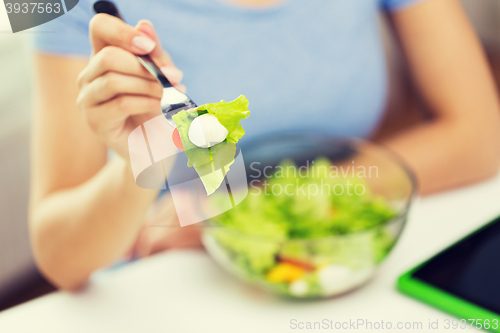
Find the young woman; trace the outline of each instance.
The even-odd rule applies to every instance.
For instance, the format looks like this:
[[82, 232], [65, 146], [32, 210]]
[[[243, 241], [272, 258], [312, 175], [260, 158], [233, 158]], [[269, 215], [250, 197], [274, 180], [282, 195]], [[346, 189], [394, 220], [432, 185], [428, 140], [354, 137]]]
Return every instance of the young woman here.
[[[30, 222], [35, 257], [42, 272], [59, 287], [72, 290], [82, 285], [94, 270], [110, 264], [130, 251], [139, 256], [174, 247], [199, 246], [197, 228], [143, 228], [146, 213], [157, 196], [157, 191], [139, 188], [134, 182], [127, 153], [127, 136], [133, 128], [160, 113], [161, 86], [138, 63], [133, 54], [150, 54], [168, 77], [181, 90], [188, 86], [190, 97], [199, 104], [233, 99], [243, 93], [251, 100], [252, 115], [244, 124], [249, 136], [264, 134], [271, 131], [310, 128], [369, 138], [382, 119], [387, 90], [385, 61], [377, 22], [380, 9], [388, 12], [404, 50], [416, 85], [435, 115], [431, 120], [386, 140], [385, 144], [398, 153], [416, 173], [422, 193], [427, 193], [481, 180], [496, 174], [500, 163], [500, 109], [492, 78], [481, 46], [458, 0], [184, 0], [116, 1], [126, 21], [139, 24], [132, 27], [113, 17], [102, 14], [92, 17], [89, 0], [81, 0], [76, 8], [42, 28], [51, 32], [37, 34], [37, 105], [34, 125], [32, 191]], [[176, 214], [167, 198], [152, 219], [169, 218], [175, 224]], [[108, 150], [114, 151], [117, 155], [108, 161]]]

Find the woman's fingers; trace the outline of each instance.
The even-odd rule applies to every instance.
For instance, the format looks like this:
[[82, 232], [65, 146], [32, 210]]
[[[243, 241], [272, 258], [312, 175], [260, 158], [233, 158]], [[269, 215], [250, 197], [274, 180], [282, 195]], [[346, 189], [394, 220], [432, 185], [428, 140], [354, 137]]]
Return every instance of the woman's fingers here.
[[201, 239], [201, 229], [197, 226], [189, 226], [185, 227], [173, 226], [146, 226], [141, 232], [134, 247], [134, 255], [140, 258], [171, 249], [184, 248], [202, 248], [203, 246]]
[[78, 83], [80, 87], [85, 85], [102, 75], [108, 72], [114, 72], [136, 76], [152, 80], [156, 80], [138, 61], [133, 54], [121, 48], [114, 46], [106, 46], [90, 60], [88, 65], [81, 73], [78, 78]]
[[83, 88], [81, 93], [85, 95], [84, 105], [90, 106], [104, 103], [120, 95], [140, 95], [158, 99], [159, 101], [161, 99], [163, 91], [161, 84], [156, 80], [140, 78], [135, 76], [125, 75], [114, 72], [107, 72], [107, 73], [97, 78]]
[[181, 248], [202, 248], [203, 246], [201, 239], [201, 231], [199, 227], [194, 225], [189, 226], [173, 228], [167, 229], [169, 228], [161, 228], [165, 230], [155, 230], [155, 233], [152, 238], [153, 238], [152, 245], [150, 249], [150, 254], [156, 253], [170, 249]]
[[[130, 26], [118, 18], [105, 14], [97, 14], [92, 19], [90, 23], [90, 35], [95, 55], [99, 53], [106, 47], [113, 46], [123, 49], [134, 54], [150, 54], [153, 59], [172, 83], [177, 85], [181, 80], [183, 75], [181, 71], [176, 68], [167, 52], [162, 49], [160, 41], [151, 23], [145, 20], [139, 22], [136, 28]], [[100, 58], [105, 64], [112, 64], [112, 60], [118, 58], [113, 51], [105, 51], [105, 54], [101, 55], [102, 59]]]
[[180, 83], [183, 77], [183, 72], [177, 68], [175, 66], [169, 54], [162, 48], [160, 40], [151, 22], [147, 20], [140, 20], [136, 27], [139, 31], [143, 32], [149, 36], [150, 38], [154, 40], [156, 44], [155, 48], [151, 51], [150, 55], [155, 62], [160, 68], [165, 76], [168, 78], [171, 83], [175, 85]]
[[[99, 77], [109, 72], [114, 72], [131, 75], [152, 80], [157, 81], [137, 60], [135, 56], [129, 52], [121, 48], [114, 46], [107, 46], [94, 56], [91, 59], [87, 67], [81, 73], [78, 78], [78, 85], [82, 87]], [[165, 66], [162, 70], [172, 84], [183, 86], [178, 83], [182, 80], [183, 73], [175, 67], [171, 66]]]
[[118, 127], [122, 127], [126, 124], [124, 120], [133, 115], [154, 114], [161, 114], [161, 105], [159, 99], [144, 96], [128, 95], [121, 95], [105, 103], [92, 107], [88, 107], [84, 109], [87, 120], [91, 128], [98, 133], [105, 133], [108, 131], [115, 131]]
[[139, 258], [143, 258], [149, 256], [152, 251], [153, 244], [151, 238], [149, 231], [147, 226], [145, 226], [140, 232], [134, 245], [131, 252], [132, 252], [133, 257]]
[[174, 66], [173, 62], [171, 58], [168, 53], [163, 50], [161, 43], [157, 34], [154, 29], [153, 25], [150, 21], [146, 20], [140, 20], [136, 26], [136, 29], [145, 34], [153, 40], [157, 44], [150, 53], [150, 55], [156, 63], [160, 68], [164, 66]]
[[186, 93], [187, 89], [186, 88], [183, 84], [179, 83], [178, 84], [174, 84], [174, 87], [180, 91], [184, 93]]
[[111, 45], [120, 47], [135, 54], [149, 54], [156, 46], [156, 42], [142, 32], [136, 29], [117, 18], [106, 14], [96, 14], [91, 20], [89, 25], [90, 37], [94, 54], [98, 53], [102, 49], [106, 46]]
[[138, 126], [156, 116], [161, 115], [161, 99], [163, 92], [163, 88], [156, 78], [149, 73], [138, 61], [135, 55], [141, 55], [150, 54], [154, 61], [162, 68], [170, 82], [181, 91], [185, 91], [185, 87], [179, 83], [182, 78], [182, 72], [175, 68], [169, 56], [162, 48], [158, 37], [151, 23], [142, 20], [135, 28], [128, 25], [118, 18], [104, 14], [96, 14], [90, 22], [90, 36], [93, 49], [93, 54], [87, 67], [78, 77], [79, 94], [77, 104], [84, 114], [90, 126], [102, 139], [104, 143], [124, 157], [128, 157], [127, 138], [130, 132]]
[[[193, 225], [181, 227], [177, 216], [175, 207], [171, 195], [167, 194], [159, 201], [144, 227], [141, 231], [133, 250], [136, 256], [140, 257], [144, 257], [152, 254], [170, 249], [179, 248], [202, 248], [201, 235], [201, 228], [197, 225]], [[189, 207], [178, 208], [180, 209], [189, 208]]]

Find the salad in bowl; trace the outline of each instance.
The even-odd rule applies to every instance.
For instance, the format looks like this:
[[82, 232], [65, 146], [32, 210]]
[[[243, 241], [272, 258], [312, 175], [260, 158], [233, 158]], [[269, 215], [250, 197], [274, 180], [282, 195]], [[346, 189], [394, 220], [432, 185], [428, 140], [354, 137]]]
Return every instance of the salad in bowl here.
[[[203, 230], [203, 241], [207, 250], [214, 260], [240, 279], [278, 294], [300, 298], [328, 297], [344, 293], [360, 286], [369, 280], [394, 246], [403, 229], [416, 189], [413, 175], [398, 158], [382, 147], [362, 140], [309, 132], [297, 133], [285, 133], [252, 142], [242, 148], [247, 171], [247, 189], [231, 189], [232, 192], [248, 191], [246, 198], [232, 209], [209, 220]], [[215, 194], [209, 197], [212, 206], [224, 200]]]

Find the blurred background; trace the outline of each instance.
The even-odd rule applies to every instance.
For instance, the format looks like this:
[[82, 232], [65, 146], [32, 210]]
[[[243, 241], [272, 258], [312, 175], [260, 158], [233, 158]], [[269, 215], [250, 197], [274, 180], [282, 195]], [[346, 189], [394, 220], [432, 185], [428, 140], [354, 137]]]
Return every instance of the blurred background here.
[[[31, 32], [14, 34], [0, 34], [0, 311], [53, 290], [52, 286], [45, 281], [36, 270], [30, 249], [27, 222], [27, 210], [29, 194], [30, 136], [30, 128], [32, 109], [35, 103], [33, 96], [33, 68], [31, 56]], [[412, 86], [403, 58], [386, 20], [382, 15], [380, 21], [385, 40], [390, 78], [390, 94], [387, 106], [387, 119], [377, 135], [382, 137], [395, 129], [401, 130], [425, 119], [427, 113]], [[461, 0], [481, 39], [486, 50], [499, 87], [500, 87], [500, 0]]]

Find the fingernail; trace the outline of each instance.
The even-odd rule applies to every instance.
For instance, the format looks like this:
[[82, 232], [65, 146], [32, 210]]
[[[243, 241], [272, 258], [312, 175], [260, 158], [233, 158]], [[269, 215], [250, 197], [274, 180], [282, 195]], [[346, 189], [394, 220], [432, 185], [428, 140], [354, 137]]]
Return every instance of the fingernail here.
[[138, 29], [147, 34], [150, 36], [151, 36], [154, 34], [154, 30], [153, 26], [151, 22], [147, 20], [142, 20], [139, 23], [139, 25]]
[[180, 84], [175, 84], [174, 86], [175, 88], [183, 93], [186, 93], [187, 90], [185, 86], [184, 85], [179, 83]]
[[145, 36], [137, 36], [133, 38], [132, 42], [134, 47], [138, 49], [138, 51], [142, 52], [149, 53], [155, 48], [156, 44], [153, 40]]
[[174, 83], [174, 82], [177, 83], [181, 81], [183, 77], [183, 72], [175, 67], [171, 66], [164, 66], [160, 68], [162, 72], [170, 81]]

